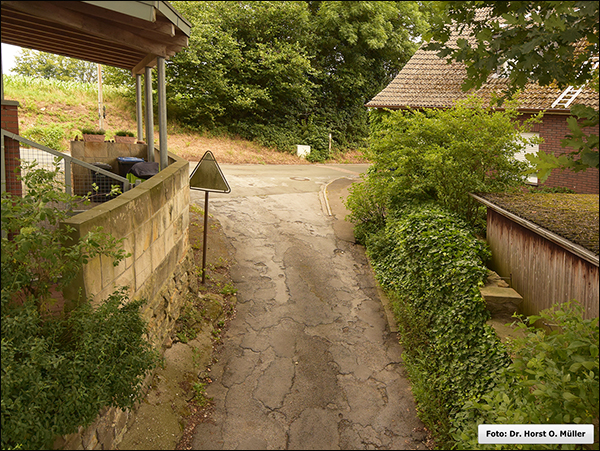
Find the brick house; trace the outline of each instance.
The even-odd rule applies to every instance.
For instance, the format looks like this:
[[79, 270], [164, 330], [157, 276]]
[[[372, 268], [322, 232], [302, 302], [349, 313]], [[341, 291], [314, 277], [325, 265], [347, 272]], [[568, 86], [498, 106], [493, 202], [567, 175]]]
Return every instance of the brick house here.
[[[480, 89], [463, 92], [460, 87], [466, 76], [466, 69], [462, 63], [454, 62], [448, 64], [437, 56], [435, 51], [426, 51], [420, 48], [390, 84], [365, 105], [370, 108], [404, 109], [449, 108], [457, 101], [466, 98], [473, 93], [486, 102], [490, 100], [493, 94], [501, 94], [509, 79], [500, 72], [490, 76]], [[563, 91], [552, 87], [544, 87], [531, 83], [526, 86], [519, 98], [518, 110], [524, 119], [544, 110], [543, 122], [534, 126], [532, 132], [543, 138], [544, 142], [539, 145], [539, 150], [558, 156], [573, 149], [561, 147], [561, 140], [570, 132], [567, 125], [567, 119], [571, 114], [570, 106], [578, 103], [598, 109], [599, 93], [587, 86], [580, 89], [569, 87]], [[599, 194], [599, 170], [594, 168], [575, 173], [569, 170], [554, 170], [548, 179], [542, 184], [534, 177], [529, 180], [531, 184], [548, 187], [564, 187], [572, 189], [581, 194]], [[587, 133], [598, 134], [598, 125], [594, 129], [589, 128], [583, 129]], [[531, 147], [526, 152], [537, 152], [537, 147]], [[459, 36], [455, 33], [450, 39], [455, 40]], [[598, 57], [593, 63], [598, 66]]]

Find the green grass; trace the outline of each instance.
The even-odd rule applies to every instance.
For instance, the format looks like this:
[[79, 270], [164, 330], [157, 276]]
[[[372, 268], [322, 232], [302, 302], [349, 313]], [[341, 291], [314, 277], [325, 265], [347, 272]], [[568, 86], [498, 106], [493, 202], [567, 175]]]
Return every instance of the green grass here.
[[[58, 127], [62, 132], [63, 139], [56, 149], [63, 151], [69, 148], [69, 141], [73, 140], [77, 135], [81, 136], [81, 128], [98, 128], [98, 85], [94, 83], [71, 82], [17, 75], [4, 75], [4, 82], [5, 98], [17, 100], [19, 104], [19, 115], [20, 119], [19, 130], [20, 134], [27, 137], [28, 129], [35, 128], [36, 135], [44, 134], [44, 129], [53, 130], [54, 136]], [[104, 84], [102, 88], [103, 94], [103, 103], [106, 108], [107, 120], [108, 124], [119, 122], [112, 127], [106, 127], [107, 139], [112, 138], [115, 132], [124, 127], [123, 120], [135, 125], [134, 113], [135, 105], [128, 101], [124, 89]], [[53, 141], [49, 137], [41, 139], [40, 143]]]

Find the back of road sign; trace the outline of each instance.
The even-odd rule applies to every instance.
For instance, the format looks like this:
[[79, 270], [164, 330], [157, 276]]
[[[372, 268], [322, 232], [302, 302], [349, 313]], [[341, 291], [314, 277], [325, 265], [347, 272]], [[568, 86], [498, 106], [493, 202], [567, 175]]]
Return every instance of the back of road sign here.
[[231, 189], [213, 155], [211, 151], [207, 151], [199, 162], [190, 176], [190, 188], [193, 189], [211, 192], [225, 193], [229, 193]]

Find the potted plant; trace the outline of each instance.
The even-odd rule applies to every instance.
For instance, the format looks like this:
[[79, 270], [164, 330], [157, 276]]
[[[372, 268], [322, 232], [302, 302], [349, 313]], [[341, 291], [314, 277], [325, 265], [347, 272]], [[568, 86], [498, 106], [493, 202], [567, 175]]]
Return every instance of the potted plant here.
[[82, 130], [83, 140], [89, 142], [104, 142], [105, 138], [105, 132], [103, 129], [99, 129], [83, 128]]
[[120, 130], [115, 133], [115, 134], [114, 138], [116, 143], [127, 143], [131, 144], [136, 142], [136, 139], [134, 133], [124, 130]]

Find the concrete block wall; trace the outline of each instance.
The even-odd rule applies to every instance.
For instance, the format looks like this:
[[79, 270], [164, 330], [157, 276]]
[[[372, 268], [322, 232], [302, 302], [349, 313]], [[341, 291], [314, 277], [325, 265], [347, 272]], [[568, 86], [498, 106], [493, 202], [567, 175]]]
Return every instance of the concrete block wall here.
[[76, 281], [65, 294], [67, 299], [75, 299], [80, 289], [82, 296], [91, 297], [97, 303], [104, 299], [118, 286], [129, 286], [131, 298], [145, 297], [150, 301], [160, 290], [160, 281], [164, 280], [186, 256], [189, 249], [188, 236], [189, 214], [189, 184], [188, 179], [189, 165], [187, 161], [174, 157], [173, 162], [165, 169], [145, 182], [113, 199], [72, 217], [64, 223], [74, 229], [73, 238], [76, 239], [99, 227], [117, 239], [122, 239], [123, 249], [131, 255], [114, 268], [111, 259], [104, 257], [98, 257], [92, 260], [86, 265]]
[[[73, 238], [82, 237], [99, 226], [116, 238], [123, 239], [123, 249], [131, 255], [114, 268], [111, 259], [99, 256], [88, 263], [69, 289], [65, 291], [65, 299], [76, 299], [80, 291], [82, 296], [91, 297], [95, 304], [99, 304], [119, 286], [129, 286], [130, 299], [146, 298], [148, 302], [144, 307], [143, 316], [149, 327], [149, 339], [161, 353], [165, 350], [186, 297], [198, 292], [197, 280], [193, 258], [189, 244], [189, 162], [170, 154], [170, 165], [158, 174], [134, 188], [113, 199], [72, 217], [64, 223], [74, 228]], [[121, 440], [132, 412], [111, 408], [101, 413], [95, 422], [89, 427], [69, 436], [57, 439], [56, 446], [65, 449], [113, 449]]]

